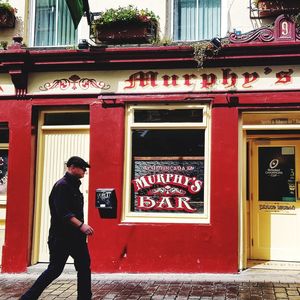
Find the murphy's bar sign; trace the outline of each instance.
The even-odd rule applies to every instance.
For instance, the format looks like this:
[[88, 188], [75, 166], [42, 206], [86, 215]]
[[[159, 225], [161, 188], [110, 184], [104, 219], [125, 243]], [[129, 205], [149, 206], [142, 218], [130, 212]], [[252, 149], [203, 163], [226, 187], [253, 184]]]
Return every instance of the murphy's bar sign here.
[[82, 71], [75, 72], [45, 73], [32, 73], [29, 78], [28, 94], [36, 95], [39, 94], [70, 94], [87, 93], [91, 94], [120, 93], [152, 93], [175, 92], [198, 92], [243, 91], [298, 90], [300, 85], [300, 66], [259, 66], [255, 67], [233, 67], [198, 69], [180, 69], [158, 70], [135, 70], [84, 72]]
[[162, 212], [199, 213], [203, 213], [204, 163], [204, 159], [195, 157], [189, 159], [179, 160], [175, 157], [162, 158], [160, 157], [134, 157], [132, 188], [132, 207], [135, 212]]

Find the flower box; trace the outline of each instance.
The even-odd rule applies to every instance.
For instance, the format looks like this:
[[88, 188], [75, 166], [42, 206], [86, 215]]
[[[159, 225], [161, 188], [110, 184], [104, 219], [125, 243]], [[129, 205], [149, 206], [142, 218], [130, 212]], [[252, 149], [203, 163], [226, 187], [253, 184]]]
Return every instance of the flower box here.
[[262, 18], [277, 16], [283, 13], [284, 11], [282, 1], [270, 0], [257, 0], [256, 4], [258, 11], [258, 15], [261, 19]]
[[96, 43], [117, 44], [133, 44], [150, 43], [151, 41], [156, 39], [158, 30], [158, 17], [153, 12], [146, 9], [139, 10], [135, 7], [130, 5], [127, 7], [120, 7], [116, 9], [109, 9], [102, 13], [98, 19], [94, 20], [91, 29], [91, 37]]
[[156, 30], [151, 24], [147, 23], [139, 23], [141, 24], [134, 23], [116, 23], [109, 25], [103, 26], [97, 29], [96, 30], [96, 41], [101, 43], [114, 44], [130, 44], [135, 43], [133, 44], [149, 43], [156, 38]]

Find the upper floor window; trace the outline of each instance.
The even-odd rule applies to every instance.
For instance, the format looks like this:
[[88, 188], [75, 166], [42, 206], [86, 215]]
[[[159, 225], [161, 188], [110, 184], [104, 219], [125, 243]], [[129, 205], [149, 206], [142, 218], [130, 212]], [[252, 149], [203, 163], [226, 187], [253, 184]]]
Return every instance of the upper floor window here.
[[35, 18], [34, 21], [34, 27], [33, 46], [57, 46], [74, 45], [77, 41], [77, 33], [74, 27], [70, 13], [65, 0], [35, 0], [34, 7]]
[[217, 36], [221, 36], [221, 0], [174, 0], [174, 17], [173, 26], [174, 40], [189, 41], [210, 39]]

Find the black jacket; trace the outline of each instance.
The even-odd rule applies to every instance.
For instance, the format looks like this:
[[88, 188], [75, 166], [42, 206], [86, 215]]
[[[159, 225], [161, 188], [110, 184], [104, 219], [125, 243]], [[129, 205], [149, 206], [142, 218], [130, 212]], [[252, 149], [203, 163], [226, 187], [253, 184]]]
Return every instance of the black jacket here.
[[79, 179], [67, 172], [62, 178], [55, 183], [50, 194], [49, 198], [49, 202], [51, 218], [51, 223], [49, 231], [49, 239], [54, 238], [59, 238], [70, 239], [82, 237], [86, 236], [77, 228], [73, 226], [70, 222], [70, 218], [74, 216], [78, 219], [83, 222], [84, 221], [83, 208], [83, 196], [79, 189], [81, 182]]

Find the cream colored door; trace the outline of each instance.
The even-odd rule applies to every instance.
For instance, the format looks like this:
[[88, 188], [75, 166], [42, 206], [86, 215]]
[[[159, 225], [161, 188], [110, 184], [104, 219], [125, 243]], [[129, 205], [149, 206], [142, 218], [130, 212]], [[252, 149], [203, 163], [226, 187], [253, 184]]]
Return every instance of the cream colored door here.
[[[48, 198], [54, 183], [63, 176], [66, 170], [66, 163], [69, 157], [76, 155], [88, 160], [89, 160], [89, 129], [85, 128], [80, 128], [74, 129], [74, 126], [65, 126], [61, 128], [54, 128], [54, 126], [43, 126], [40, 133], [38, 166], [37, 179], [36, 205], [35, 209], [34, 240], [33, 263], [40, 262], [49, 262], [48, 244], [47, 246], [48, 233], [50, 222], [50, 214], [48, 202]], [[88, 172], [82, 181], [81, 190], [84, 195], [85, 220], [87, 220], [88, 196]]]
[[297, 184], [300, 180], [300, 142], [297, 140], [282, 140], [271, 139], [267, 140], [257, 140], [252, 143], [252, 151], [251, 176], [252, 182], [251, 217], [251, 259], [290, 261], [300, 261], [300, 236], [299, 232], [300, 224], [300, 203], [299, 195], [300, 191], [297, 190]]

